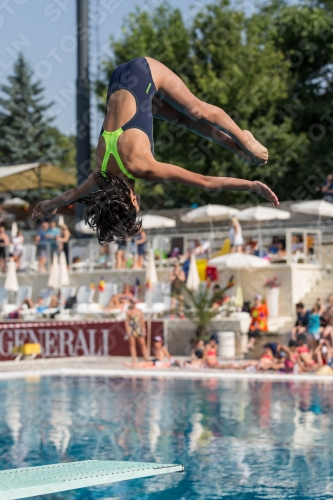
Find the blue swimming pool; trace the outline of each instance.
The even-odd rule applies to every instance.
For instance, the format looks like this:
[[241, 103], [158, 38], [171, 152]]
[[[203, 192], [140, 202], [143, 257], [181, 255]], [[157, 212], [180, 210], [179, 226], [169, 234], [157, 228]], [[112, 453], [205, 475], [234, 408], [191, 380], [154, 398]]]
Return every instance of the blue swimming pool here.
[[187, 472], [117, 483], [106, 487], [85, 489], [42, 497], [51, 499], [160, 500], [164, 499], [187, 500], [233, 499], [241, 500], [278, 499], [333, 499], [333, 383], [305, 383], [236, 380], [216, 381], [86, 378], [58, 377], [0, 382], [0, 470], [4, 469], [87, 459], [101, 459], [183, 463]]

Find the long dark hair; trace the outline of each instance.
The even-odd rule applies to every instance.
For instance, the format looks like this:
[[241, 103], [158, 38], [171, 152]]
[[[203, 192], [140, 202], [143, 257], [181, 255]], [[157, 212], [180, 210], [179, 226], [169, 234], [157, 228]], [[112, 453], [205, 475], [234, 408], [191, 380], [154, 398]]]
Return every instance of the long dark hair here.
[[96, 231], [97, 238], [100, 244], [117, 240], [125, 240], [139, 233], [142, 226], [142, 221], [136, 219], [137, 215], [136, 210], [131, 200], [131, 192], [127, 183], [122, 179], [107, 172], [103, 175], [99, 172], [95, 174], [95, 180], [100, 189], [77, 200], [76, 203], [83, 203], [86, 207], [82, 215], [87, 225]]

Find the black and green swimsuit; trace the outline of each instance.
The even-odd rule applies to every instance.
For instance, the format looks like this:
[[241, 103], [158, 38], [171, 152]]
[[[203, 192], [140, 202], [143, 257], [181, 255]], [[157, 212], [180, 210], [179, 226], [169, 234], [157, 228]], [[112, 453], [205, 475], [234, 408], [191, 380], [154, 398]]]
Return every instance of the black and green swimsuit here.
[[117, 67], [112, 74], [110, 80], [108, 88], [107, 101], [114, 92], [121, 89], [129, 90], [136, 100], [137, 112], [125, 125], [115, 131], [111, 132], [105, 131], [102, 127], [101, 134], [105, 141], [106, 149], [101, 168], [102, 175], [107, 175], [105, 174], [110, 155], [113, 155], [121, 171], [130, 179], [135, 179], [125, 168], [122, 162], [117, 149], [117, 142], [120, 135], [125, 131], [132, 128], [136, 128], [141, 130], [146, 133], [150, 141], [152, 154], [154, 154], [153, 131], [152, 100], [153, 96], [157, 93], [148, 62], [143, 56], [132, 60]]

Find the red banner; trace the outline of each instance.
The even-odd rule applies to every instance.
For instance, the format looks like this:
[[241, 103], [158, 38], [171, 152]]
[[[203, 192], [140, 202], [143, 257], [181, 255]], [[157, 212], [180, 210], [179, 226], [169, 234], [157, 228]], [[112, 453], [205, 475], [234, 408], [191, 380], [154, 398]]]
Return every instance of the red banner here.
[[[0, 361], [13, 359], [12, 348], [28, 343], [40, 343], [43, 350], [42, 358], [84, 356], [129, 356], [128, 342], [125, 338], [125, 327], [124, 322], [112, 322], [108, 320], [95, 320], [97, 321], [39, 322], [9, 322], [0, 324]], [[152, 336], [157, 335], [163, 337], [163, 321], [152, 321]], [[139, 346], [137, 346], [139, 356], [140, 352]]]

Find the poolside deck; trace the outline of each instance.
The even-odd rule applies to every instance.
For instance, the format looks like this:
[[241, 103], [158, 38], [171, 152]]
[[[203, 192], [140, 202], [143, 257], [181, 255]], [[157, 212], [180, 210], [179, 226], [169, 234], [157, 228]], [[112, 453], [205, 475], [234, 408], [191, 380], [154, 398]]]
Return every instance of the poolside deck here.
[[[124, 367], [124, 364], [130, 361], [128, 357], [91, 357], [80, 356], [75, 358], [65, 358], [25, 360], [19, 362], [11, 361], [0, 362], [0, 380], [27, 378], [31, 379], [43, 376], [58, 376], [62, 377], [73, 376], [123, 378], [129, 378], [133, 377], [140, 378], [153, 377], [160, 378], [183, 379], [198, 379], [202, 380], [213, 379], [248, 379], [282, 381], [311, 381], [315, 382], [322, 381], [333, 382], [333, 375], [318, 375], [309, 373], [289, 374], [270, 372], [264, 372], [229, 370], [200, 369], [180, 368], [153, 368], [145, 369]], [[181, 361], [189, 358], [176, 357]]]

